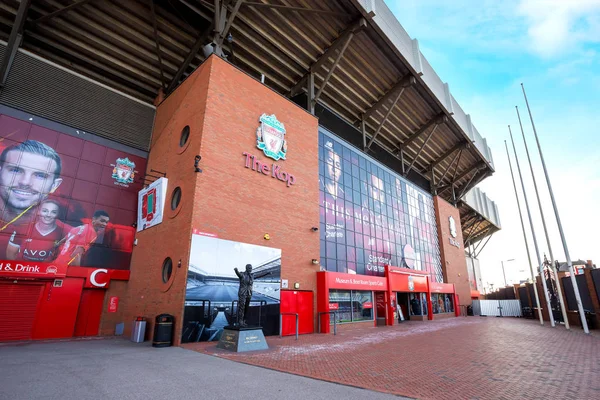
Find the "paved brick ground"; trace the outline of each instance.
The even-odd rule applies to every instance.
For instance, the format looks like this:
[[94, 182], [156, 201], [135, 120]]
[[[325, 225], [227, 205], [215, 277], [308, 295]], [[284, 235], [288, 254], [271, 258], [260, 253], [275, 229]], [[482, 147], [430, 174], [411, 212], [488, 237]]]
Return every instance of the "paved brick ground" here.
[[542, 327], [536, 321], [524, 319], [469, 317], [429, 322], [407, 322], [397, 326], [376, 328], [371, 325], [343, 326], [337, 336], [320, 334], [304, 335], [296, 342], [293, 337], [268, 338], [270, 350], [252, 353], [231, 353], [218, 350], [215, 343], [187, 344], [185, 348], [240, 362], [314, 378], [389, 393], [423, 399], [600, 399], [600, 337], [596, 335], [584, 335], [581, 330], [568, 331], [561, 327], [553, 329], [547, 325]]

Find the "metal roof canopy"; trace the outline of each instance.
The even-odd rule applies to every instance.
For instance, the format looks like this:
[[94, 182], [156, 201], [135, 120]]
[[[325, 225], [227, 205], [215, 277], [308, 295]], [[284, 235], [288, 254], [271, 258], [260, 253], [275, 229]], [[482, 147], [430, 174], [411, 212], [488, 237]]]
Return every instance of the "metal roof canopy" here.
[[10, 50], [0, 65], [0, 86], [5, 82], [1, 72], [10, 73], [11, 56], [19, 45], [34, 53], [151, 104], [160, 90], [172, 90], [207, 57], [206, 45], [212, 44], [213, 50], [258, 80], [264, 74], [266, 86], [289, 97], [305, 91], [312, 100], [306, 107], [310, 110], [318, 102], [363, 132], [363, 150], [368, 151], [373, 142], [398, 159], [406, 175], [411, 169], [428, 178], [433, 192], [454, 203], [458, 202], [468, 191], [494, 172], [490, 149], [447, 89], [419, 51], [417, 42], [409, 37], [382, 0], [345, 0], [333, 1], [311, 0], [126, 0], [4, 0], [0, 5], [0, 38], [8, 40]]

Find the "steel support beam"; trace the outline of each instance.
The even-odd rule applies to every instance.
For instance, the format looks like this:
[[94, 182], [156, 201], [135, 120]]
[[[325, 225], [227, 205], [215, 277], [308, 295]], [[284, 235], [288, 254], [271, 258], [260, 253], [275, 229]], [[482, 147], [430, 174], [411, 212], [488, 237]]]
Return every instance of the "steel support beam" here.
[[448, 150], [439, 157], [431, 164], [432, 168], [436, 167], [448, 157], [452, 154], [457, 150], [463, 150], [469, 148], [469, 143], [467, 142], [460, 142]]
[[315, 105], [326, 86], [327, 86], [328, 82], [343, 56], [347, 48], [352, 40], [354, 36], [354, 31], [351, 31], [345, 40], [343, 45], [338, 54], [334, 62], [330, 67], [329, 70], [321, 84], [313, 100], [312, 100]]
[[397, 148], [405, 148], [415, 141], [417, 139], [433, 125], [438, 125], [448, 121], [446, 114], [440, 113], [418, 129], [417, 131], [410, 136], [403, 142], [398, 144]]
[[407, 170], [405, 171], [404, 176], [406, 177], [413, 167], [415, 162], [416, 162], [420, 155], [423, 150], [437, 129], [439, 125], [440, 124], [436, 124], [431, 131], [425, 141], [424, 141], [416, 155], [413, 159]]
[[301, 92], [308, 74], [317, 72], [322, 65], [332, 57], [339, 48], [344, 45], [348, 36], [355, 34], [366, 26], [366, 19], [361, 18], [350, 25], [336, 38], [328, 49], [311, 65], [306, 73], [289, 91], [288, 97], [297, 94]]
[[327, 10], [313, 9], [301, 7], [296, 7], [284, 5], [276, 4], [269, 4], [254, 2], [246, 2], [242, 5], [246, 6], [260, 8], [271, 8], [284, 11], [302, 12], [311, 13], [315, 13], [328, 15], [341, 16], [351, 16], [346, 13]]
[[460, 201], [465, 194], [471, 189], [477, 185], [480, 182], [487, 177], [490, 172], [486, 170], [484, 170], [479, 172], [479, 174], [475, 174], [471, 179], [464, 187], [460, 195], [458, 196], [457, 201]]
[[390, 99], [395, 92], [399, 90], [403, 90], [408, 87], [416, 83], [416, 79], [411, 75], [406, 75], [399, 80], [393, 87], [388, 90], [384, 96], [383, 96], [374, 104], [367, 110], [363, 114], [363, 119], [367, 119], [374, 113], [384, 104]]
[[[62, 8], [51, 13], [41, 17], [35, 20], [31, 21], [32, 24], [38, 24], [63, 14], [64, 13], [77, 8], [88, 3], [93, 0], [81, 0], [76, 2]], [[31, 1], [26, 1], [29, 2]]]
[[309, 73], [308, 75], [307, 86], [307, 109], [310, 113], [314, 115], [315, 111], [315, 104], [313, 101], [315, 92], [314, 91], [314, 73]]
[[473, 234], [477, 229], [485, 220], [483, 217], [480, 217], [480, 219], [476, 225], [475, 223], [471, 229], [471, 230], [466, 239], [464, 239], [464, 244], [469, 243], [469, 239], [471, 238]]
[[[397, 102], [398, 102], [405, 91], [406, 87], [402, 87], [391, 105], [388, 109], [383, 119], [382, 119], [367, 145], [366, 147], [368, 150], [380, 132], [382, 128], [387, 121], [390, 115], [396, 106]], [[363, 123], [369, 117], [364, 115], [362, 119]]]
[[[215, 38], [212, 39], [215, 44], [215, 48], [221, 50], [218, 54], [222, 53], [222, 48], [223, 42], [229, 31], [232, 25], [234, 20], [238, 13], [240, 7], [245, 0], [236, 0], [236, 2], [232, 9], [230, 10], [228, 16], [226, 13], [227, 8], [223, 5], [219, 17], [220, 15], [219, 28], [224, 21], [225, 24], [223, 28], [219, 31], [215, 33]], [[225, 23], [225, 16], [227, 16], [227, 19]]]
[[165, 79], [162, 62], [162, 59], [160, 51], [160, 46], [158, 32], [156, 15], [154, 5], [154, 0], [148, 0], [151, 12], [153, 28], [154, 39], [156, 47], [156, 51], [158, 62], [161, 78], [161, 85], [164, 91], [166, 88], [166, 84]]
[[366, 127], [366, 122], [364, 116], [361, 121], [361, 130], [363, 138], [363, 151], [366, 151], [367, 147]]
[[[442, 176], [439, 181], [439, 182], [443, 182], [444, 179], [454, 163], [458, 159], [457, 167], [459, 162], [460, 164], [460, 156], [462, 155], [463, 149], [462, 149], [458, 152], [460, 153], [457, 153], [452, 161], [445, 170]], [[435, 169], [435, 165], [432, 165], [431, 170], [432, 171], [436, 170]]]
[[32, 0], [21, 0], [8, 41], [4, 56], [0, 65], [0, 88], [4, 86], [8, 77], [12, 64], [22, 40], [22, 35], [23, 27], [25, 23], [28, 10]]
[[475, 257], [476, 259], [483, 250], [486, 246], [489, 241], [493, 236], [494, 233], [492, 233], [487, 239], [483, 245], [483, 247], [477, 253], [477, 250], [481, 244], [481, 241], [480, 244], [475, 248], [474, 252], [476, 252]]
[[170, 93], [178, 84], [183, 74], [197, 54], [200, 49], [206, 42], [210, 34], [213, 30], [214, 22], [204, 30], [197, 39], [195, 43], [190, 50], [186, 58], [178, 70], [173, 79], [167, 88], [167, 93]]

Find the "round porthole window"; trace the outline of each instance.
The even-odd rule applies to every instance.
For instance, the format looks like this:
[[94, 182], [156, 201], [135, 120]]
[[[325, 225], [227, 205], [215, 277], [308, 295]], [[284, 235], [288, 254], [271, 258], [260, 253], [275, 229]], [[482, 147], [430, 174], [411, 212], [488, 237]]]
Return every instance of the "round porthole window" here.
[[190, 133], [190, 129], [189, 126], [186, 125], [183, 129], [181, 133], [179, 145], [180, 147], [184, 147], [187, 142], [189, 138]]
[[180, 203], [181, 199], [181, 188], [177, 186], [173, 192], [171, 200], [171, 208], [172, 210], [176, 210]]
[[171, 277], [173, 269], [172, 261], [170, 257], [168, 257], [164, 260], [162, 270], [162, 279], [164, 283], [168, 283]]

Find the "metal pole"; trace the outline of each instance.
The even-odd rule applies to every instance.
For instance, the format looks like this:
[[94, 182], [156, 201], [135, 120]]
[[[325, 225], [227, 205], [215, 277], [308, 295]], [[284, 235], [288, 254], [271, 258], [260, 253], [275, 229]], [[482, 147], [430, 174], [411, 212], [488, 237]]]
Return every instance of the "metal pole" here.
[[555, 327], [555, 322], [551, 310], [551, 306], [548, 294], [547, 286], [546, 281], [544, 277], [543, 270], [543, 264], [541, 259], [534, 226], [530, 210], [525, 187], [519, 163], [513, 138], [512, 133], [509, 125], [509, 131], [517, 166], [518, 171], [522, 187], [526, 209], [530, 224], [532, 235], [533, 240], [539, 267], [540, 277], [542, 281], [543, 290], [550, 321], [552, 327]]
[[540, 213], [550, 257], [551, 265], [551, 269], [553, 272], [556, 283], [563, 320], [565, 324], [565, 328], [569, 330], [570, 326], [568, 320], [566, 310], [559, 279], [558, 274], [554, 266], [554, 260], [552, 248], [545, 220], [543, 209], [540, 198], [536, 180], [524, 132], [518, 108], [519, 107], [515, 106], [522, 134], [527, 156], [529, 164]]
[[524, 96], [528, 110], [534, 133], [545, 175], [554, 211], [566, 258], [570, 277], [574, 290], [579, 313], [581, 322], [585, 333], [589, 334], [588, 325], [585, 316], [580, 295], [569, 252], [557, 207], [548, 173], [545, 163], [539, 140], [525, 91], [523, 84], [521, 83]]
[[518, 194], [511, 163], [508, 148], [505, 140], [505, 146], [509, 163], [513, 185], [519, 213], [523, 234], [526, 249], [527, 253], [527, 258], [529, 262], [531, 277], [534, 283], [534, 289], [535, 299], [538, 311], [539, 318], [540, 320], [540, 324], [543, 325], [544, 323], [541, 311], [539, 297], [537, 289], [537, 285], [535, 285], [535, 280], [531, 258], [527, 240], [525, 228], [519, 200]]
[[502, 270], [504, 279], [505, 287], [507, 286], [506, 276], [505, 275], [505, 271], [503, 263], [503, 261], [501, 261], [502, 266]]

